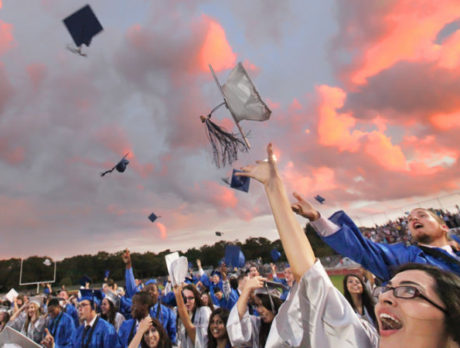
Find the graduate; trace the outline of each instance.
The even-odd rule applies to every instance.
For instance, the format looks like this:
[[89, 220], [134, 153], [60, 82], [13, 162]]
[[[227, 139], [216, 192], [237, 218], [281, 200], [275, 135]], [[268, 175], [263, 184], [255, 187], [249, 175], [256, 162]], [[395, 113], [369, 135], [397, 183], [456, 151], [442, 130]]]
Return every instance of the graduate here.
[[132, 304], [131, 311], [132, 319], [124, 321], [119, 330], [118, 334], [122, 347], [127, 348], [133, 339], [136, 334], [139, 327], [140, 322], [145, 318], [149, 317], [149, 309], [152, 305], [153, 301], [150, 295], [146, 292], [139, 292], [134, 295], [132, 299]]
[[77, 328], [80, 326], [77, 309], [75, 307], [71, 302], [69, 296], [68, 292], [65, 290], [61, 290], [58, 295], [60, 299], [60, 303], [63, 308], [64, 312], [65, 312], [71, 316], [74, 322], [75, 328]]
[[20, 332], [37, 343], [40, 343], [43, 337], [45, 330], [46, 322], [45, 317], [42, 312], [43, 297], [37, 296], [30, 298], [29, 302], [23, 304], [12, 316], [9, 323], [7, 325]]
[[46, 334], [45, 338], [41, 343], [46, 346], [51, 338], [48, 336], [52, 336], [54, 341], [54, 348], [72, 348], [72, 337], [75, 333], [76, 329], [72, 317], [68, 314], [63, 311], [59, 303], [59, 299], [53, 298], [48, 301], [47, 310], [48, 308], [48, 316], [50, 319], [46, 330]]
[[336, 251], [342, 255], [348, 257], [361, 265], [383, 281], [387, 281], [391, 276], [391, 270], [398, 266], [411, 262], [431, 264], [442, 269], [448, 270], [460, 275], [460, 251], [455, 250], [450, 244], [447, 235], [449, 229], [443, 220], [430, 210], [419, 208], [412, 210], [408, 216], [408, 227], [416, 244], [407, 246], [402, 243], [390, 244], [377, 243], [365, 238], [351, 219], [342, 211], [335, 212], [328, 220], [322, 217], [314, 207], [295, 193], [294, 196], [298, 201], [291, 206], [293, 210], [298, 214], [310, 220], [313, 227], [325, 242]]
[[[158, 286], [154, 280], [148, 280], [142, 290], [142, 291], [148, 293], [151, 297], [151, 303], [149, 309], [151, 317], [158, 319], [162, 324], [168, 335], [172, 344], [176, 345], [176, 324], [177, 316], [171, 309], [161, 304], [160, 297], [160, 292]], [[122, 259], [126, 266], [125, 269], [126, 291], [126, 297], [130, 298], [139, 291], [135, 284], [136, 284], [134, 276], [131, 258], [129, 250], [126, 249], [122, 255]], [[136, 318], [140, 320], [144, 318]]]
[[243, 168], [244, 174], [262, 183], [269, 201], [284, 250], [296, 281], [287, 300], [280, 308], [269, 333], [265, 347], [313, 347], [330, 348], [334, 347], [349, 348], [400, 348], [411, 347], [424, 348], [457, 347], [460, 342], [460, 335], [457, 329], [460, 324], [460, 277], [454, 274], [429, 265], [415, 264], [403, 266], [389, 282], [387, 286], [381, 287], [373, 294], [379, 299], [375, 310], [380, 334], [366, 321], [359, 318], [348, 302], [332, 283], [320, 262], [315, 256], [312, 248], [303, 230], [292, 213], [285, 189], [278, 172], [271, 144], [267, 146], [268, 162], [258, 161], [256, 165]]
[[[73, 348], [120, 348], [121, 346], [116, 332], [114, 327], [96, 314], [96, 300], [94, 294], [89, 295], [85, 292], [79, 300], [78, 308], [79, 318], [83, 323], [77, 330], [72, 339], [73, 343]], [[92, 289], [90, 292], [94, 292]]]
[[101, 317], [114, 326], [115, 330], [118, 331], [122, 324], [125, 320], [125, 318], [122, 314], [118, 312], [120, 304], [120, 300], [118, 296], [112, 292], [108, 291], [102, 301], [100, 306], [101, 312]]

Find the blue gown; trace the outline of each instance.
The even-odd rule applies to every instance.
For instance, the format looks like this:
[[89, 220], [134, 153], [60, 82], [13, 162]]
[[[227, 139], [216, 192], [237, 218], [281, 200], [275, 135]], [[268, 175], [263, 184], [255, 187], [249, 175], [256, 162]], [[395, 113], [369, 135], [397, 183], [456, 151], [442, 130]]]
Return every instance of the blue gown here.
[[[392, 275], [392, 269], [400, 265], [408, 263], [421, 263], [433, 265], [445, 270], [453, 272], [460, 276], [460, 265], [454, 262], [455, 258], [446, 251], [440, 248], [434, 248], [438, 253], [442, 254], [442, 258], [428, 254], [416, 245], [407, 246], [402, 243], [390, 244], [383, 244], [374, 242], [364, 237], [359, 229], [350, 218], [342, 211], [338, 211], [331, 216], [329, 220], [341, 228], [336, 232], [326, 237], [321, 237], [328, 245], [342, 255], [348, 257], [370, 271], [375, 275], [384, 281], [388, 281]], [[460, 252], [456, 252], [457, 257], [460, 257]]]
[[51, 335], [53, 336], [55, 344], [55, 348], [72, 348], [72, 337], [76, 330], [73, 319], [70, 315], [62, 311], [56, 318], [51, 319], [48, 325], [48, 329]]
[[66, 304], [65, 309], [64, 311], [71, 316], [74, 322], [75, 329], [76, 328], [78, 328], [80, 326], [78, 314], [76, 309], [73, 305], [69, 303], [70, 304]]
[[116, 332], [114, 327], [102, 318], [98, 317], [92, 328], [89, 331], [85, 332], [85, 328], [83, 324], [77, 329], [72, 339], [73, 343], [73, 348], [121, 348], [121, 346]]

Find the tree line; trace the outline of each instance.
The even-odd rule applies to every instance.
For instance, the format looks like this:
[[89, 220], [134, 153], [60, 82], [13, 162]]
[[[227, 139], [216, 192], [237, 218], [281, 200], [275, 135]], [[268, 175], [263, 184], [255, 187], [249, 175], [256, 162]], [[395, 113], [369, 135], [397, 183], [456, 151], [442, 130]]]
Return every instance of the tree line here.
[[[64, 285], [69, 286], [77, 285], [82, 277], [86, 275], [95, 283], [103, 282], [106, 270], [110, 272], [109, 277], [115, 281], [124, 281], [125, 266], [121, 258], [122, 251], [111, 253], [101, 251], [94, 255], [79, 255], [67, 258], [57, 262], [56, 281], [52, 287]], [[231, 244], [239, 246], [245, 255], [246, 261], [259, 259], [264, 263], [272, 262], [270, 254], [272, 249], [276, 249], [282, 253], [281, 257], [277, 262], [286, 261], [280, 240], [270, 241], [263, 237], [254, 238], [250, 237], [243, 243], [236, 241], [230, 242], [221, 240], [212, 245], [204, 245], [199, 248], [188, 249], [185, 253], [181, 252], [196, 268], [196, 260], [200, 259], [203, 267], [217, 267], [224, 256], [226, 245]], [[176, 250], [168, 249], [156, 254], [152, 252], [138, 253], [132, 251], [131, 256], [136, 277], [142, 279], [167, 275], [167, 271], [164, 256]], [[29, 282], [53, 279], [54, 265], [46, 265], [48, 256], [32, 256], [23, 260], [22, 282]], [[7, 260], [0, 260], [0, 292], [6, 292], [13, 288], [23, 292], [28, 286], [19, 287], [19, 283], [21, 259], [12, 258]], [[327, 246], [314, 232], [307, 232], [316, 254], [318, 257], [333, 255], [334, 251]]]

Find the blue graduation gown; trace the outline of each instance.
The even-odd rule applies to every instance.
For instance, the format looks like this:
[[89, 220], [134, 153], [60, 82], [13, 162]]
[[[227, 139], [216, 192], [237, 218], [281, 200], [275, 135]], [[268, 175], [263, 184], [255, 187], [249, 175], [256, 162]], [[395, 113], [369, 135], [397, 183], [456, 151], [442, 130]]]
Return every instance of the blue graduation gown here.
[[50, 332], [54, 339], [55, 344], [55, 348], [72, 348], [72, 337], [76, 330], [74, 322], [72, 317], [68, 314], [62, 311], [57, 317], [50, 320], [48, 327], [49, 332]]
[[[172, 310], [165, 306], [161, 304], [160, 310], [157, 317], [158, 303], [151, 307], [149, 312], [150, 316], [158, 319], [161, 323], [167, 332], [172, 344], [176, 344], [177, 341], [176, 336], [176, 314]], [[132, 339], [137, 332], [136, 323], [136, 319], [130, 319], [124, 321], [119, 329], [118, 334], [122, 347], [128, 347], [130, 339]]]
[[[338, 211], [328, 219], [341, 228], [335, 233], [329, 236], [322, 238], [325, 242], [340, 254], [347, 257], [360, 264], [365, 268], [384, 281], [388, 281], [391, 277], [391, 272], [394, 267], [408, 263], [421, 263], [433, 265], [445, 270], [452, 271], [460, 276], [460, 266], [453, 263], [425, 253], [422, 249], [415, 245], [406, 246], [402, 243], [390, 244], [383, 244], [374, 242], [364, 237], [358, 228], [347, 214], [342, 211]], [[454, 259], [449, 253], [442, 249], [435, 248], [448, 257]], [[457, 252], [457, 256], [460, 256], [460, 252]]]
[[[88, 339], [89, 343], [86, 348], [121, 348], [121, 346], [116, 332], [114, 327], [106, 321], [99, 317], [93, 326], [95, 328], [89, 330], [83, 338], [85, 326], [81, 325], [76, 331], [72, 339], [73, 343], [73, 348], [83, 348]], [[93, 330], [92, 334], [91, 330]]]
[[150, 308], [150, 315], [155, 318], [159, 320], [167, 332], [172, 344], [175, 345], [176, 343], [176, 321], [177, 317], [176, 313], [169, 308], [161, 304], [160, 305], [160, 310], [158, 311], [158, 307], [159, 303], [157, 303]]
[[75, 329], [76, 328], [78, 328], [80, 326], [78, 314], [76, 309], [75, 306], [69, 303], [70, 304], [66, 304], [65, 309], [64, 311], [71, 316], [74, 322]]

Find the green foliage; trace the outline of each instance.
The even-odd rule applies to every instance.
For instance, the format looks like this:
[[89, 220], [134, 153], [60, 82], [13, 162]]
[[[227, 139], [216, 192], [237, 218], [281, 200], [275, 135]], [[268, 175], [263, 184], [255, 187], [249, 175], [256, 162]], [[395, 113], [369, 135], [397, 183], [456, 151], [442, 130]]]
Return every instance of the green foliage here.
[[[78, 284], [80, 279], [85, 275], [89, 276], [94, 283], [102, 283], [105, 271], [110, 269], [110, 277], [118, 282], [124, 282], [125, 266], [121, 258], [122, 251], [111, 253], [101, 251], [94, 255], [79, 255], [61, 260], [57, 265], [56, 283], [52, 286], [55, 288], [60, 285], [70, 286]], [[183, 253], [192, 264], [196, 266], [196, 260], [200, 259], [204, 267], [217, 267], [220, 261], [224, 256], [226, 245], [231, 244], [240, 246], [245, 256], [247, 261], [261, 259], [263, 263], [273, 262], [270, 255], [271, 250], [275, 248], [283, 254], [278, 262], [286, 261], [280, 240], [270, 241], [263, 237], [254, 238], [250, 237], [243, 244], [239, 241], [228, 242], [221, 240], [212, 245], [204, 245], [199, 248], [192, 248]], [[168, 249], [156, 254], [152, 252], [140, 253], [133, 252], [131, 255], [135, 278], [145, 279], [167, 275], [167, 271], [164, 256], [172, 252]], [[0, 260], [0, 292], [5, 292], [14, 287], [21, 292], [25, 289], [18, 287], [19, 279], [20, 259], [11, 259], [7, 260]], [[41, 280], [44, 275], [41, 271], [45, 257], [32, 256], [23, 261], [28, 264], [23, 270], [23, 279]], [[315, 233], [308, 232], [309, 239], [317, 256], [326, 256], [334, 254], [333, 250], [328, 247]]]

